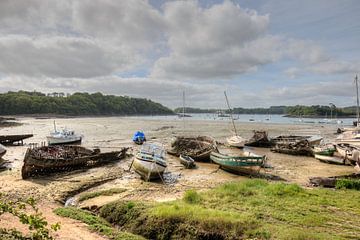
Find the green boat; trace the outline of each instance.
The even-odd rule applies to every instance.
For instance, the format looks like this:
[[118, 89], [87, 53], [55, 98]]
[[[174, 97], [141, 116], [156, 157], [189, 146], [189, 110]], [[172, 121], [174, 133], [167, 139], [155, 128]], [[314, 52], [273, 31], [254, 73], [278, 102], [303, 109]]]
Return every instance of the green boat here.
[[235, 173], [239, 174], [243, 174], [250, 175], [255, 173], [255, 174], [259, 172], [260, 168], [264, 166], [266, 157], [265, 155], [261, 156], [250, 152], [244, 151], [243, 150], [241, 155], [232, 156], [234, 155], [221, 154], [223, 153], [213, 151], [210, 155], [210, 159], [215, 163], [221, 166], [222, 169]]
[[335, 145], [323, 145], [325, 146], [314, 147], [313, 150], [313, 154], [316, 155], [329, 156], [333, 156], [336, 150], [337, 149], [333, 146]]

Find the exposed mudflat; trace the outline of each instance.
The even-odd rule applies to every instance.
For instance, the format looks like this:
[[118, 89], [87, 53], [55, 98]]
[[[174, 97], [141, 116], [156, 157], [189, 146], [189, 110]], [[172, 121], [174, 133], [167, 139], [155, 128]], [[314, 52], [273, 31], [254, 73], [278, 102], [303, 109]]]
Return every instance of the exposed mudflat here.
[[[112, 188], [125, 188], [124, 192], [110, 196], [100, 196], [78, 203], [79, 207], [92, 208], [119, 199], [155, 201], [166, 201], [180, 198], [187, 189], [207, 190], [225, 182], [241, 180], [247, 178], [223, 171], [217, 165], [210, 163], [197, 163], [197, 169], [185, 169], [176, 157], [167, 154], [169, 165], [163, 182], [143, 182], [133, 170], [128, 171], [133, 157], [127, 158], [116, 163], [105, 166], [89, 169], [85, 171], [81, 170], [49, 176], [24, 180], [21, 179], [21, 168], [24, 155], [28, 144], [45, 142], [47, 134], [53, 130], [53, 119], [44, 119], [24, 118], [19, 121], [24, 125], [0, 129], [0, 134], [10, 134], [31, 133], [35, 136], [27, 140], [25, 146], [8, 147], [8, 152], [3, 158], [10, 162], [12, 170], [0, 172], [0, 191], [15, 197], [33, 197], [38, 200], [40, 208], [51, 223], [58, 221], [64, 222], [62, 230], [56, 233], [58, 239], [101, 239], [100, 237], [86, 229], [82, 224], [72, 220], [61, 218], [52, 213], [52, 209], [59, 207], [61, 201], [78, 193], [85, 185], [88, 192]], [[148, 141], [158, 142], [168, 146], [175, 135], [206, 135], [214, 137], [218, 142], [224, 142], [226, 137], [230, 135], [231, 124], [223, 121], [205, 121], [186, 119], [185, 132], [182, 119], [159, 120], [144, 118], [133, 118], [107, 117], [105, 118], [67, 118], [56, 119], [57, 128], [66, 126], [84, 135], [83, 146], [90, 148], [99, 147], [104, 152], [114, 150], [125, 146], [132, 147], [134, 153], [139, 147], [131, 143], [132, 134], [138, 130], [143, 130], [147, 137]], [[333, 176], [353, 173], [354, 169], [350, 166], [332, 165], [320, 162], [314, 158], [273, 153], [267, 148], [247, 148], [258, 154], [265, 154], [271, 167], [262, 172], [279, 176], [290, 182], [294, 182], [304, 186], [308, 184], [309, 177], [318, 176]], [[327, 142], [335, 139], [336, 125], [294, 125], [263, 123], [237, 123], [238, 132], [242, 136], [249, 139], [252, 135], [252, 130], [267, 130], [270, 137], [286, 133], [290, 130], [312, 128], [320, 131]], [[7, 227], [11, 222], [10, 216], [1, 216], [0, 221], [0, 227]], [[73, 232], [73, 236], [68, 236], [66, 232]], [[105, 182], [101, 185], [95, 184], [101, 181]], [[81, 236], [82, 238], [70, 238], [75, 236]], [[236, 153], [237, 149], [230, 149]]]

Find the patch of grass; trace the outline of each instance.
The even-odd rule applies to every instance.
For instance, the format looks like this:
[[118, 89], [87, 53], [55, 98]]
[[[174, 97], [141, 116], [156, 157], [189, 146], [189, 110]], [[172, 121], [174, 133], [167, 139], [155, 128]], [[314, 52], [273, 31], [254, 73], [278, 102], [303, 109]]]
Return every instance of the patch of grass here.
[[79, 201], [83, 201], [100, 196], [112, 196], [112, 195], [121, 193], [125, 191], [126, 191], [126, 189], [118, 188], [113, 188], [109, 189], [95, 192], [86, 192], [79, 195]]
[[336, 182], [336, 186], [334, 186], [338, 189], [349, 189], [360, 190], [360, 180], [350, 179], [337, 179]]
[[95, 231], [112, 239], [120, 240], [121, 239], [142, 240], [145, 238], [126, 232], [121, 232], [116, 229], [108, 222], [104, 219], [88, 211], [71, 207], [64, 207], [60, 208], [54, 209], [54, 213], [60, 216], [65, 217], [71, 218], [82, 222], [88, 225], [89, 229]]
[[201, 199], [201, 196], [194, 190], [189, 190], [185, 192], [183, 199], [186, 203], [193, 204], [195, 204], [200, 203]]
[[206, 192], [187, 191], [182, 199], [165, 203], [145, 202], [121, 201], [110, 203], [100, 209], [100, 214], [106, 221], [116, 225], [120, 230], [134, 233], [143, 236], [148, 239], [292, 239], [296, 240], [307, 239], [357, 239], [360, 226], [360, 207], [358, 203], [360, 192], [343, 189], [332, 190], [326, 189], [304, 189], [295, 184], [277, 183], [272, 183], [262, 180], [248, 180], [246, 181], [228, 183]]

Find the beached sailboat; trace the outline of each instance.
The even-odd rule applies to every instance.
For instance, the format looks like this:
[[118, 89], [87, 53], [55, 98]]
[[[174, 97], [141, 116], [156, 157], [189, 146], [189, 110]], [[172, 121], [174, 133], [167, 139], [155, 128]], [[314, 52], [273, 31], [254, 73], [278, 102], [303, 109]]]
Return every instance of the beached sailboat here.
[[54, 123], [54, 132], [51, 132], [49, 137], [48, 135], [47, 138], [48, 145], [53, 145], [72, 144], [80, 144], [82, 140], [82, 136], [80, 135], [74, 134], [76, 133], [72, 130], [63, 129], [62, 131], [58, 131], [57, 132], [55, 120]]
[[1, 158], [6, 154], [6, 150], [4, 146], [0, 144], [0, 158]]
[[165, 157], [165, 151], [163, 147], [159, 144], [151, 143], [144, 143], [140, 150], [136, 155], [133, 161], [132, 165], [137, 173], [146, 181], [151, 181], [149, 180], [161, 178], [167, 166], [167, 163]]
[[240, 174], [254, 174], [258, 173], [261, 167], [264, 166], [266, 157], [262, 156], [246, 151], [242, 151], [241, 155], [231, 155], [223, 154], [219, 152], [215, 151], [213, 151], [212, 153], [211, 151], [210, 159], [215, 163], [221, 166], [222, 169], [235, 173]]
[[336, 149], [340, 156], [347, 162], [353, 165], [355, 165], [357, 161], [358, 162], [360, 154], [360, 147], [344, 143], [340, 143], [342, 144], [336, 144]]
[[358, 77], [356, 74], [354, 81], [356, 86], [357, 106], [357, 119], [356, 124], [354, 124], [356, 127], [347, 131], [345, 131], [336, 138], [335, 142], [338, 143], [342, 143], [349, 144], [353, 145], [360, 146], [360, 118], [359, 101], [358, 82]]
[[224, 93], [227, 105], [229, 109], [231, 121], [232, 121], [233, 128], [235, 135], [230, 137], [226, 138], [227, 143], [231, 146], [234, 147], [243, 148], [246, 142], [246, 140], [240, 136], [238, 135], [235, 124], [234, 120], [230, 106], [226, 93], [226, 91], [224, 91]]

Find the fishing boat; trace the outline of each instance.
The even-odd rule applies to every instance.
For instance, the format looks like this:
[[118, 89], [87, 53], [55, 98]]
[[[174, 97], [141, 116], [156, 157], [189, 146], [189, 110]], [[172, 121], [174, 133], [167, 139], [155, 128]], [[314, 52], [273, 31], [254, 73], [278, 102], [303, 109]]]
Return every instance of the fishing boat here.
[[73, 170], [83, 168], [88, 168], [103, 165], [126, 157], [127, 148], [120, 149], [122, 150], [102, 153], [101, 154], [100, 149], [93, 149], [93, 150], [78, 146], [59, 145], [57, 146], [46, 146], [35, 148], [28, 148], [24, 158], [24, 163], [22, 167], [22, 178], [25, 179], [31, 176], [49, 174], [56, 172]]
[[252, 138], [247, 141], [246, 140], [245, 146], [260, 147], [270, 147], [272, 143], [271, 142], [269, 139], [266, 131], [258, 131], [254, 130], [254, 134]]
[[210, 137], [206, 136], [199, 136], [195, 137], [187, 136], [189, 137], [182, 136], [178, 136], [173, 140], [171, 144], [171, 148], [166, 150], [169, 154], [177, 156], [184, 155], [188, 156], [192, 158], [196, 161], [208, 161], [210, 158], [210, 154], [213, 150], [217, 149], [217, 145], [214, 139]]
[[344, 143], [340, 144], [336, 144], [336, 149], [340, 156], [347, 162], [353, 165], [357, 164], [356, 163], [359, 159], [360, 152], [360, 148], [357, 146], [352, 145]]
[[239, 174], [254, 174], [258, 173], [261, 167], [264, 166], [266, 157], [264, 156], [257, 155], [253, 153], [246, 151], [242, 151], [242, 155], [231, 155], [223, 154], [219, 152], [215, 151], [213, 151], [212, 153], [211, 151], [210, 159], [215, 163], [219, 165], [222, 169]]
[[80, 144], [82, 140], [82, 136], [80, 135], [74, 134], [76, 133], [72, 130], [63, 129], [62, 131], [57, 131], [55, 121], [54, 124], [54, 132], [51, 132], [49, 137], [48, 135], [47, 138], [48, 145], [53, 145], [72, 144]]
[[317, 154], [317, 155], [328, 156], [333, 156], [336, 150], [335, 146], [332, 144], [326, 144], [328, 145], [318, 146], [313, 147], [313, 151], [314, 155]]
[[187, 169], [194, 168], [196, 166], [195, 163], [194, 159], [189, 156], [185, 155], [181, 155], [179, 156], [180, 162], [181, 164], [185, 166], [185, 168], [189, 168]]
[[6, 154], [6, 150], [4, 146], [0, 144], [0, 158], [1, 158]]
[[165, 151], [163, 147], [159, 144], [151, 143], [144, 143], [140, 150], [136, 155], [133, 161], [132, 165], [137, 173], [146, 181], [151, 181], [149, 180], [161, 178], [167, 166], [167, 163], [165, 157]]
[[142, 145], [146, 140], [145, 134], [141, 131], [137, 131], [137, 133], [136, 131], [133, 137], [133, 139], [132, 139], [135, 144]]
[[227, 105], [230, 113], [230, 117], [232, 122], [233, 128], [235, 135], [227, 138], [226, 139], [227, 142], [230, 146], [239, 148], [243, 148], [245, 144], [246, 140], [240, 136], [238, 135], [234, 120], [232, 113], [232, 112], [227, 96], [226, 91], [224, 91], [224, 93]]

